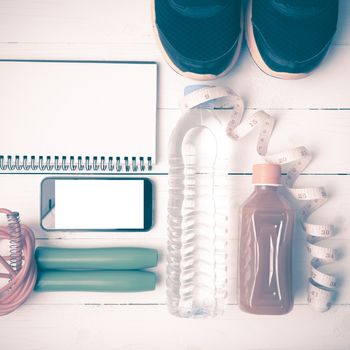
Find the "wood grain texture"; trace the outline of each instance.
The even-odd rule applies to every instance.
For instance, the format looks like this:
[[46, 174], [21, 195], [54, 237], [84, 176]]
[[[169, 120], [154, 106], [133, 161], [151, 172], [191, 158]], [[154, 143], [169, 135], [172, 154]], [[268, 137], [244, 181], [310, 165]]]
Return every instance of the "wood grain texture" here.
[[[151, 1], [147, 0], [116, 1], [112, 0], [73, 0], [69, 1], [55, 0], [48, 1], [44, 0], [31, 1], [23, 0], [0, 0], [0, 15], [2, 19], [0, 26], [0, 42], [9, 43], [17, 43], [21, 42], [34, 43], [119, 43], [154, 43], [149, 13]], [[345, 45], [350, 44], [350, 24], [348, 19], [350, 12], [350, 5], [348, 0], [340, 0], [338, 29], [340, 28], [333, 41], [333, 45]]]
[[[158, 249], [160, 253], [160, 262], [156, 271], [159, 279], [157, 290], [153, 292], [128, 294], [104, 293], [36, 293], [29, 299], [28, 304], [52, 304], [82, 303], [95, 304], [105, 303], [112, 304], [162, 304], [166, 303], [165, 292], [166, 266], [166, 247], [167, 225], [166, 218], [167, 196], [167, 176], [161, 175], [151, 175], [150, 177], [154, 183], [156, 196], [155, 225], [150, 232], [133, 233], [109, 232], [47, 232], [41, 229], [39, 223], [40, 183], [43, 177], [39, 175], [1, 175], [0, 180], [0, 191], [3, 195], [2, 203], [5, 207], [14, 208], [20, 212], [22, 221], [32, 227], [35, 231], [38, 245], [58, 247], [86, 247], [131, 246], [150, 247]], [[336, 304], [350, 304], [350, 289], [346, 286], [350, 277], [350, 257], [348, 253], [350, 247], [348, 210], [350, 202], [350, 176], [324, 175], [302, 175], [298, 181], [301, 186], [326, 186], [331, 199], [311, 216], [310, 222], [316, 223], [335, 224], [337, 228], [337, 234], [328, 240], [326, 245], [339, 249], [342, 257], [336, 263], [325, 266], [324, 270], [337, 274], [341, 283]], [[228, 264], [229, 286], [229, 302], [236, 304], [236, 280], [237, 260], [238, 218], [239, 206], [248, 197], [252, 190], [251, 179], [250, 175], [230, 175], [229, 180], [230, 201], [229, 224], [229, 253]], [[296, 304], [306, 304], [306, 290], [310, 258], [306, 251], [306, 236], [299, 225], [295, 231], [294, 250], [294, 284]], [[12, 193], [22, 193], [21, 204]]]
[[[244, 100], [249, 108], [268, 109], [350, 109], [349, 91], [347, 87], [350, 70], [348, 63], [350, 59], [350, 45], [333, 45], [326, 59], [322, 64], [312, 75], [301, 80], [287, 81], [272, 78], [261, 72], [252, 60], [246, 48], [244, 48], [237, 64], [227, 76], [216, 80], [215, 84], [227, 85], [234, 89]], [[155, 61], [159, 62], [159, 88], [162, 92], [159, 96], [158, 108], [178, 108], [179, 99], [183, 94], [184, 86], [195, 83], [178, 75], [164, 62], [155, 44], [132, 44], [124, 43], [120, 44], [76, 43], [4, 43], [0, 44], [0, 59], [61, 59], [84, 60], [130, 60]]]
[[349, 234], [350, 180], [350, 89], [350, 0], [340, 0], [338, 30], [325, 61], [310, 77], [297, 81], [283, 81], [266, 76], [255, 66], [245, 46], [237, 64], [229, 75], [210, 84], [226, 84], [244, 98], [248, 115], [258, 109], [265, 109], [278, 120], [270, 145], [270, 152], [280, 151], [301, 145], [307, 146], [314, 155], [314, 160], [299, 179], [297, 186], [324, 186], [330, 196], [329, 202], [312, 215], [309, 221], [317, 223], [334, 223], [337, 228], [337, 235], [325, 243], [341, 250], [341, 260], [324, 268], [337, 274], [341, 283], [336, 304], [329, 312], [321, 314], [312, 311], [306, 304], [305, 286], [307, 282], [309, 257], [305, 249], [305, 234], [300, 230], [296, 231], [294, 247], [294, 283], [296, 306], [290, 314], [280, 317], [251, 316], [240, 312], [236, 304], [236, 264], [238, 207], [251, 191], [250, 178], [251, 165], [260, 160], [255, 151], [256, 133], [232, 145], [230, 168], [230, 192], [231, 196], [229, 242], [229, 305], [223, 317], [212, 320], [193, 320], [179, 319], [169, 315], [165, 307], [167, 180], [167, 144], [170, 133], [180, 115], [178, 102], [185, 86], [195, 82], [183, 78], [171, 70], [163, 60], [154, 41], [149, 12], [150, 0], [0, 0], [0, 59], [150, 60], [159, 62], [159, 90], [157, 136], [159, 162], [148, 176], [154, 181], [156, 198], [155, 227], [148, 233], [116, 233], [68, 232], [46, 233], [39, 227], [40, 185], [43, 175], [0, 175], [0, 206], [20, 211], [23, 223], [29, 224], [36, 231], [37, 245], [68, 247], [139, 246], [158, 248], [161, 262], [155, 270], [159, 278], [157, 290], [149, 293], [114, 294], [110, 293], [33, 293], [25, 305], [14, 313], [0, 319], [0, 349], [61, 349], [68, 346], [73, 349], [185, 349], [189, 350], [224, 349], [348, 349], [350, 342], [350, 238]]
[[[91, 350], [99, 349], [144, 350], [156, 350], [160, 349], [179, 350], [219, 349], [226, 350], [236, 349], [265, 350], [277, 349], [290, 350], [331, 349], [346, 350], [350, 341], [350, 306], [338, 306], [326, 313], [317, 315], [307, 306], [296, 306], [291, 314], [275, 317], [255, 316], [241, 313], [235, 306], [229, 306], [224, 316], [219, 319], [197, 320], [181, 319], [171, 316], [167, 311], [165, 306], [151, 305], [146, 306], [76, 305], [41, 305], [33, 306], [26, 305], [15, 313], [0, 321], [1, 327], [0, 331], [2, 344], [6, 344], [6, 349], [60, 349], [65, 348]], [[21, 336], [14, 336], [14, 331]]]
[[[350, 154], [343, 151], [350, 148], [350, 110], [312, 110], [308, 109], [294, 110], [273, 109], [268, 111], [277, 121], [269, 147], [269, 153], [281, 152], [302, 145], [308, 148], [313, 156], [313, 162], [304, 170], [305, 174], [324, 173], [336, 174], [341, 173], [350, 174]], [[230, 142], [231, 152], [229, 168], [230, 173], [251, 173], [252, 163], [261, 162], [262, 158], [256, 153], [256, 145], [258, 132], [253, 132], [237, 142]], [[167, 171], [167, 156], [168, 140], [171, 132], [182, 113], [178, 110], [160, 110], [158, 114], [158, 132], [157, 136], [159, 161], [154, 171]], [[227, 111], [220, 111], [220, 118], [228, 118], [231, 112]], [[254, 114], [255, 110], [247, 109], [244, 117]]]

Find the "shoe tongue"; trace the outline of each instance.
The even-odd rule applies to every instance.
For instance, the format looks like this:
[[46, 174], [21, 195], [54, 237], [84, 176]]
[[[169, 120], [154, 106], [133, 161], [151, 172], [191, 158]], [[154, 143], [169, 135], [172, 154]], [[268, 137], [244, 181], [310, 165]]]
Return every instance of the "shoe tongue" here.
[[159, 0], [162, 1], [169, 1], [169, 3], [173, 8], [175, 10], [185, 16], [193, 17], [202, 18], [210, 16], [213, 16], [224, 9], [231, 0]]

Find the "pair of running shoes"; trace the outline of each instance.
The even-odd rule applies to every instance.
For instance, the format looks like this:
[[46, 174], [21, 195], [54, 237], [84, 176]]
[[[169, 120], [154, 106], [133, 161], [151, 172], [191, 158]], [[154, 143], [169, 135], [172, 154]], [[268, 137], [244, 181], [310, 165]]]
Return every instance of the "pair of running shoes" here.
[[152, 21], [157, 42], [168, 64], [177, 72], [190, 79], [203, 80], [210, 80], [223, 76], [228, 73], [238, 60], [242, 45], [245, 31], [246, 42], [252, 57], [259, 68], [266, 73], [274, 77], [286, 79], [296, 79], [305, 77], [313, 71], [321, 62], [325, 56], [336, 31], [338, 16], [338, 0], [178, 0], [152, 0]]

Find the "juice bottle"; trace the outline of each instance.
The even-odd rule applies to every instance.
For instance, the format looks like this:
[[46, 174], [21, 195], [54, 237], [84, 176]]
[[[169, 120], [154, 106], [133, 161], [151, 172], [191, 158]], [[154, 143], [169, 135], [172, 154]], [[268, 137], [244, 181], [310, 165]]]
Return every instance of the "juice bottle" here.
[[295, 211], [292, 206], [280, 191], [281, 167], [276, 164], [258, 164], [253, 167], [253, 182], [255, 190], [241, 207], [240, 237], [239, 246], [239, 265], [238, 278], [239, 288], [238, 292], [240, 310], [254, 314], [284, 314], [289, 312], [293, 306], [292, 271], [292, 241], [295, 216]]

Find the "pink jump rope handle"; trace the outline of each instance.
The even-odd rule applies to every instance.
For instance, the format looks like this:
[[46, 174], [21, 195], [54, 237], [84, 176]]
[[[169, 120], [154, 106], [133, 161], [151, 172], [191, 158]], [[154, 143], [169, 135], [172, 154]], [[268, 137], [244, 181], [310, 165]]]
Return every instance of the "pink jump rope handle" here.
[[5, 239], [10, 241], [10, 256], [0, 256], [0, 264], [6, 269], [7, 273], [0, 273], [0, 278], [8, 279], [8, 283], [0, 289], [0, 316], [3, 316], [16, 310], [20, 305], [24, 303], [34, 288], [36, 282], [37, 268], [34, 257], [35, 241], [34, 232], [28, 227], [19, 223], [19, 214], [6, 209], [0, 208], [0, 213], [6, 214], [8, 222], [8, 227], [0, 227], [0, 239]]

